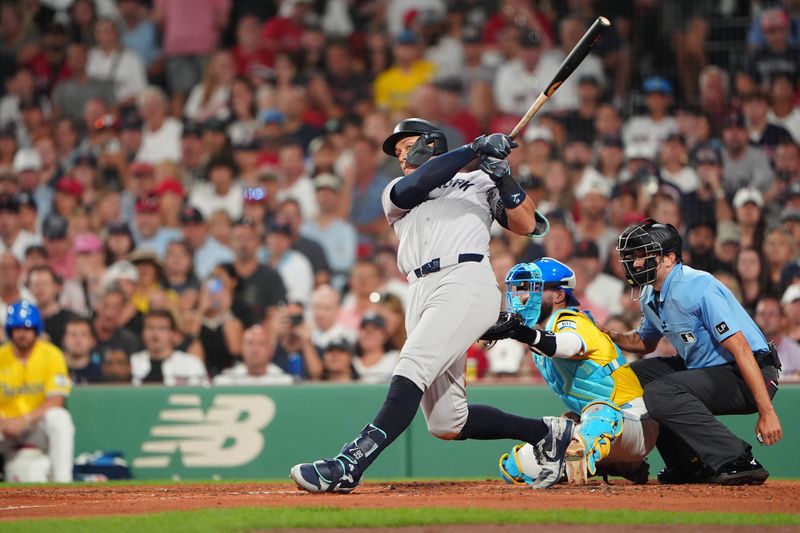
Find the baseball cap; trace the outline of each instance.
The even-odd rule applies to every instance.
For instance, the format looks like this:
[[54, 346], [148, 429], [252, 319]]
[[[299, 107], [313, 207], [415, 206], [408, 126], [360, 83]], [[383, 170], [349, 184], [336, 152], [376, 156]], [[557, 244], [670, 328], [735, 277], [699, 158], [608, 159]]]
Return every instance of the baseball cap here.
[[121, 114], [119, 122], [119, 126], [120, 130], [126, 131], [130, 131], [141, 130], [143, 126], [143, 121], [137, 112], [129, 112]]
[[42, 228], [42, 234], [45, 239], [56, 240], [66, 238], [68, 231], [68, 225], [66, 220], [62, 216], [55, 214], [51, 214], [43, 221]]
[[719, 152], [711, 146], [704, 146], [697, 149], [695, 156], [696, 165], [705, 164], [710, 164], [719, 166], [723, 163]]
[[464, 85], [460, 78], [454, 77], [446, 77], [438, 80], [435, 84], [438, 89], [442, 91], [447, 92], [462, 94], [464, 89]]
[[183, 125], [182, 133], [182, 137], [189, 137], [191, 136], [196, 137], [200, 137], [202, 134], [202, 130], [200, 126], [197, 122], [193, 121], [186, 121]]
[[148, 248], [137, 248], [128, 254], [127, 259], [130, 263], [134, 265], [145, 262], [152, 263], [156, 265], [160, 265], [156, 252]]
[[110, 266], [103, 275], [101, 284], [104, 288], [119, 280], [128, 280], [136, 283], [139, 279], [139, 275], [137, 270], [131, 262], [123, 260], [119, 260]]
[[354, 350], [352, 344], [344, 337], [336, 337], [331, 340], [328, 343], [325, 347], [324, 351], [328, 351], [335, 350], [344, 351], [352, 354]]
[[648, 94], [657, 93], [668, 95], [673, 95], [673, 89], [671, 83], [666, 79], [660, 76], [650, 76], [644, 80], [643, 85], [644, 92]]
[[781, 286], [787, 287], [795, 282], [800, 276], [800, 263], [796, 260], [786, 264], [782, 267], [781, 272], [780, 280]]
[[13, 159], [12, 168], [15, 173], [26, 171], [40, 171], [42, 167], [42, 162], [39, 152], [33, 148], [22, 148], [17, 151]]
[[278, 233], [290, 236], [292, 235], [292, 228], [290, 224], [278, 221], [274, 221], [270, 224], [269, 229], [269, 233]]
[[8, 211], [16, 213], [19, 212], [19, 203], [17, 198], [11, 194], [5, 193], [0, 195], [0, 211]]
[[553, 142], [553, 136], [551, 130], [544, 126], [535, 125], [527, 127], [523, 135], [523, 139], [527, 144], [539, 140], [551, 143]]
[[372, 325], [382, 329], [385, 328], [385, 321], [383, 317], [379, 314], [374, 312], [368, 312], [363, 315], [360, 323], [360, 327], [364, 327], [367, 325]]
[[0, 137], [16, 137], [16, 125], [12, 122], [8, 122], [0, 128]]
[[85, 233], [82, 233], [75, 236], [73, 247], [74, 252], [78, 254], [85, 253], [94, 253], [103, 251], [104, 246], [102, 240], [94, 233], [89, 232]]
[[129, 172], [134, 176], [153, 175], [155, 171], [155, 167], [151, 164], [145, 161], [138, 160], [131, 163], [129, 167]]
[[800, 209], [796, 208], [784, 208], [781, 213], [780, 219], [782, 223], [785, 222], [800, 222]]
[[76, 196], [79, 198], [83, 195], [84, 189], [83, 184], [77, 179], [71, 176], [61, 176], [56, 183], [56, 191]]
[[285, 117], [283, 113], [279, 110], [275, 108], [269, 108], [262, 111], [259, 117], [260, 122], [264, 125], [273, 124], [280, 124], [282, 125], [285, 121]]
[[735, 222], [729, 221], [718, 222], [716, 234], [716, 241], [721, 244], [730, 243], [740, 244], [741, 239], [741, 232], [739, 227]]
[[175, 177], [167, 177], [157, 185], [153, 191], [156, 195], [161, 196], [169, 193], [184, 197], [186, 192], [180, 180]]
[[226, 122], [215, 117], [211, 117], [202, 123], [201, 127], [203, 132], [209, 131], [220, 132], [225, 132], [227, 127]]
[[600, 142], [601, 146], [607, 147], [611, 147], [624, 148], [624, 144], [622, 139], [619, 135], [607, 134], [601, 137]]
[[605, 179], [599, 176], [594, 175], [584, 177], [575, 189], [575, 197], [579, 200], [583, 200], [588, 195], [592, 193], [600, 194], [606, 198], [610, 198], [611, 194], [611, 187]]
[[414, 32], [407, 29], [403, 30], [396, 35], [394, 41], [396, 44], [407, 45], [411, 45], [419, 43], [419, 36]]
[[32, 193], [28, 191], [22, 191], [17, 193], [15, 197], [19, 206], [22, 207], [29, 207], [35, 210], [37, 209], [37, 204], [35, 199]]
[[733, 206], [738, 209], [748, 203], [755, 203], [759, 208], [763, 208], [764, 202], [762, 193], [757, 189], [750, 187], [745, 187], [737, 191], [733, 199]]
[[731, 112], [724, 117], [723, 122], [723, 128], [744, 128], [746, 127], [744, 118], [742, 114], [737, 112]]
[[648, 141], [636, 140], [627, 143], [624, 150], [624, 153], [626, 160], [644, 159], [648, 160], [652, 160], [656, 152], [656, 148]]
[[318, 175], [313, 179], [314, 185], [317, 190], [324, 188], [330, 189], [338, 192], [341, 187], [341, 179], [334, 174], [330, 173], [323, 173]]
[[535, 31], [531, 30], [522, 31], [519, 37], [518, 42], [520, 46], [525, 47], [537, 47], [541, 45], [541, 41], [538, 35]]
[[127, 223], [123, 221], [114, 221], [109, 223], [107, 227], [107, 231], [108, 235], [127, 235], [132, 237], [132, 233]]
[[800, 284], [796, 283], [789, 286], [784, 292], [781, 298], [781, 304], [784, 305], [795, 301], [800, 300]]
[[95, 168], [97, 167], [97, 160], [95, 156], [89, 151], [83, 151], [76, 155], [73, 161], [73, 166], [83, 165], [88, 166]]
[[159, 196], [151, 192], [151, 193], [145, 195], [138, 198], [135, 205], [135, 209], [136, 213], [159, 213], [161, 205]]
[[599, 249], [595, 241], [590, 239], [585, 239], [578, 242], [575, 247], [574, 256], [576, 258], [588, 258], [599, 259], [600, 255], [599, 253]]

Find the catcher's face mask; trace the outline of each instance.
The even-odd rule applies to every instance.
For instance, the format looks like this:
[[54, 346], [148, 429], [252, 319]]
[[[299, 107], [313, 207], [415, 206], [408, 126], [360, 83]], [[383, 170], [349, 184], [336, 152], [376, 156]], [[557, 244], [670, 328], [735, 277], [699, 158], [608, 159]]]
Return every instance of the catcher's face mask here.
[[506, 293], [506, 302], [508, 311], [520, 314], [528, 327], [537, 324], [541, 311], [543, 290], [544, 286], [541, 271], [538, 266], [532, 263], [520, 263], [511, 269], [507, 275], [505, 280], [507, 288]]

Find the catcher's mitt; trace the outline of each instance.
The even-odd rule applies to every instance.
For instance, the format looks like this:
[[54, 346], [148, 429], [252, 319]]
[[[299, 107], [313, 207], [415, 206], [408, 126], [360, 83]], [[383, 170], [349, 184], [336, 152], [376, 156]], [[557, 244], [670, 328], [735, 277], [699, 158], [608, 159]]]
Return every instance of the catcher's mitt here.
[[524, 326], [524, 320], [520, 314], [506, 311], [501, 311], [497, 321], [481, 336], [480, 340], [487, 342], [494, 342], [498, 340], [509, 338], [513, 338], [519, 328]]

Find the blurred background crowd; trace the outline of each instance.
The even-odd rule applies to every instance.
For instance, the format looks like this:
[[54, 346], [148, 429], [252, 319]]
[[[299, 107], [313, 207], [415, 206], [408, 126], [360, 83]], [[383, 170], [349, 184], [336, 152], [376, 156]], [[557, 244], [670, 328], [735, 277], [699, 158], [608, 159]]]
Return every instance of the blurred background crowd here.
[[[75, 383], [274, 384], [304, 381], [387, 382], [404, 339], [405, 277], [396, 270], [396, 239], [380, 208], [380, 192], [400, 171], [396, 160], [383, 154], [380, 145], [398, 120], [417, 115], [438, 124], [453, 149], [484, 133], [510, 131], [596, 16], [610, 17], [613, 28], [525, 130], [510, 158], [515, 176], [552, 224], [543, 240], [515, 237], [498, 226], [493, 233], [491, 259], [500, 284], [513, 264], [546, 255], [568, 263], [578, 275], [576, 295], [599, 323], [618, 330], [637, 327], [639, 304], [628, 295], [614, 246], [620, 230], [649, 216], [677, 227], [684, 237], [686, 264], [715, 273], [743, 303], [783, 358], [784, 378], [798, 377], [800, 369], [800, 92], [800, 1], [692, 0], [1, 0], [0, 17], [0, 324], [7, 305], [23, 298], [40, 306], [48, 338], [63, 350]], [[526, 348], [512, 341], [469, 350], [468, 379], [537, 381]]]

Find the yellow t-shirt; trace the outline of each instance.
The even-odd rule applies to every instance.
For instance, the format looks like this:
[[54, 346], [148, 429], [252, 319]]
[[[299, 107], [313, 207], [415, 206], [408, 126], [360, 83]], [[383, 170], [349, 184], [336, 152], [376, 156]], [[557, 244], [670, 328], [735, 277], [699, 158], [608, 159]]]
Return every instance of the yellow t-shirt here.
[[[577, 333], [581, 337], [584, 346], [582, 352], [571, 359], [575, 360], [590, 360], [600, 365], [606, 365], [618, 357], [617, 349], [610, 337], [601, 331], [587, 315], [573, 309], [560, 310], [555, 317], [552, 329], [555, 333], [569, 331]], [[610, 399], [619, 406], [643, 395], [643, 391], [637, 377], [627, 364], [613, 371], [611, 376], [614, 381], [614, 391]]]
[[72, 385], [68, 373], [65, 359], [60, 349], [47, 341], [38, 340], [34, 346], [31, 354], [24, 363], [14, 355], [10, 342], [0, 346], [0, 417], [8, 418], [24, 416], [34, 411], [50, 396], [68, 396]]
[[413, 91], [419, 86], [432, 80], [437, 68], [435, 64], [426, 60], [419, 60], [413, 64], [408, 71], [395, 66], [388, 69], [378, 75], [374, 83], [374, 100], [377, 107], [394, 111], [403, 111], [407, 106], [408, 100]]

